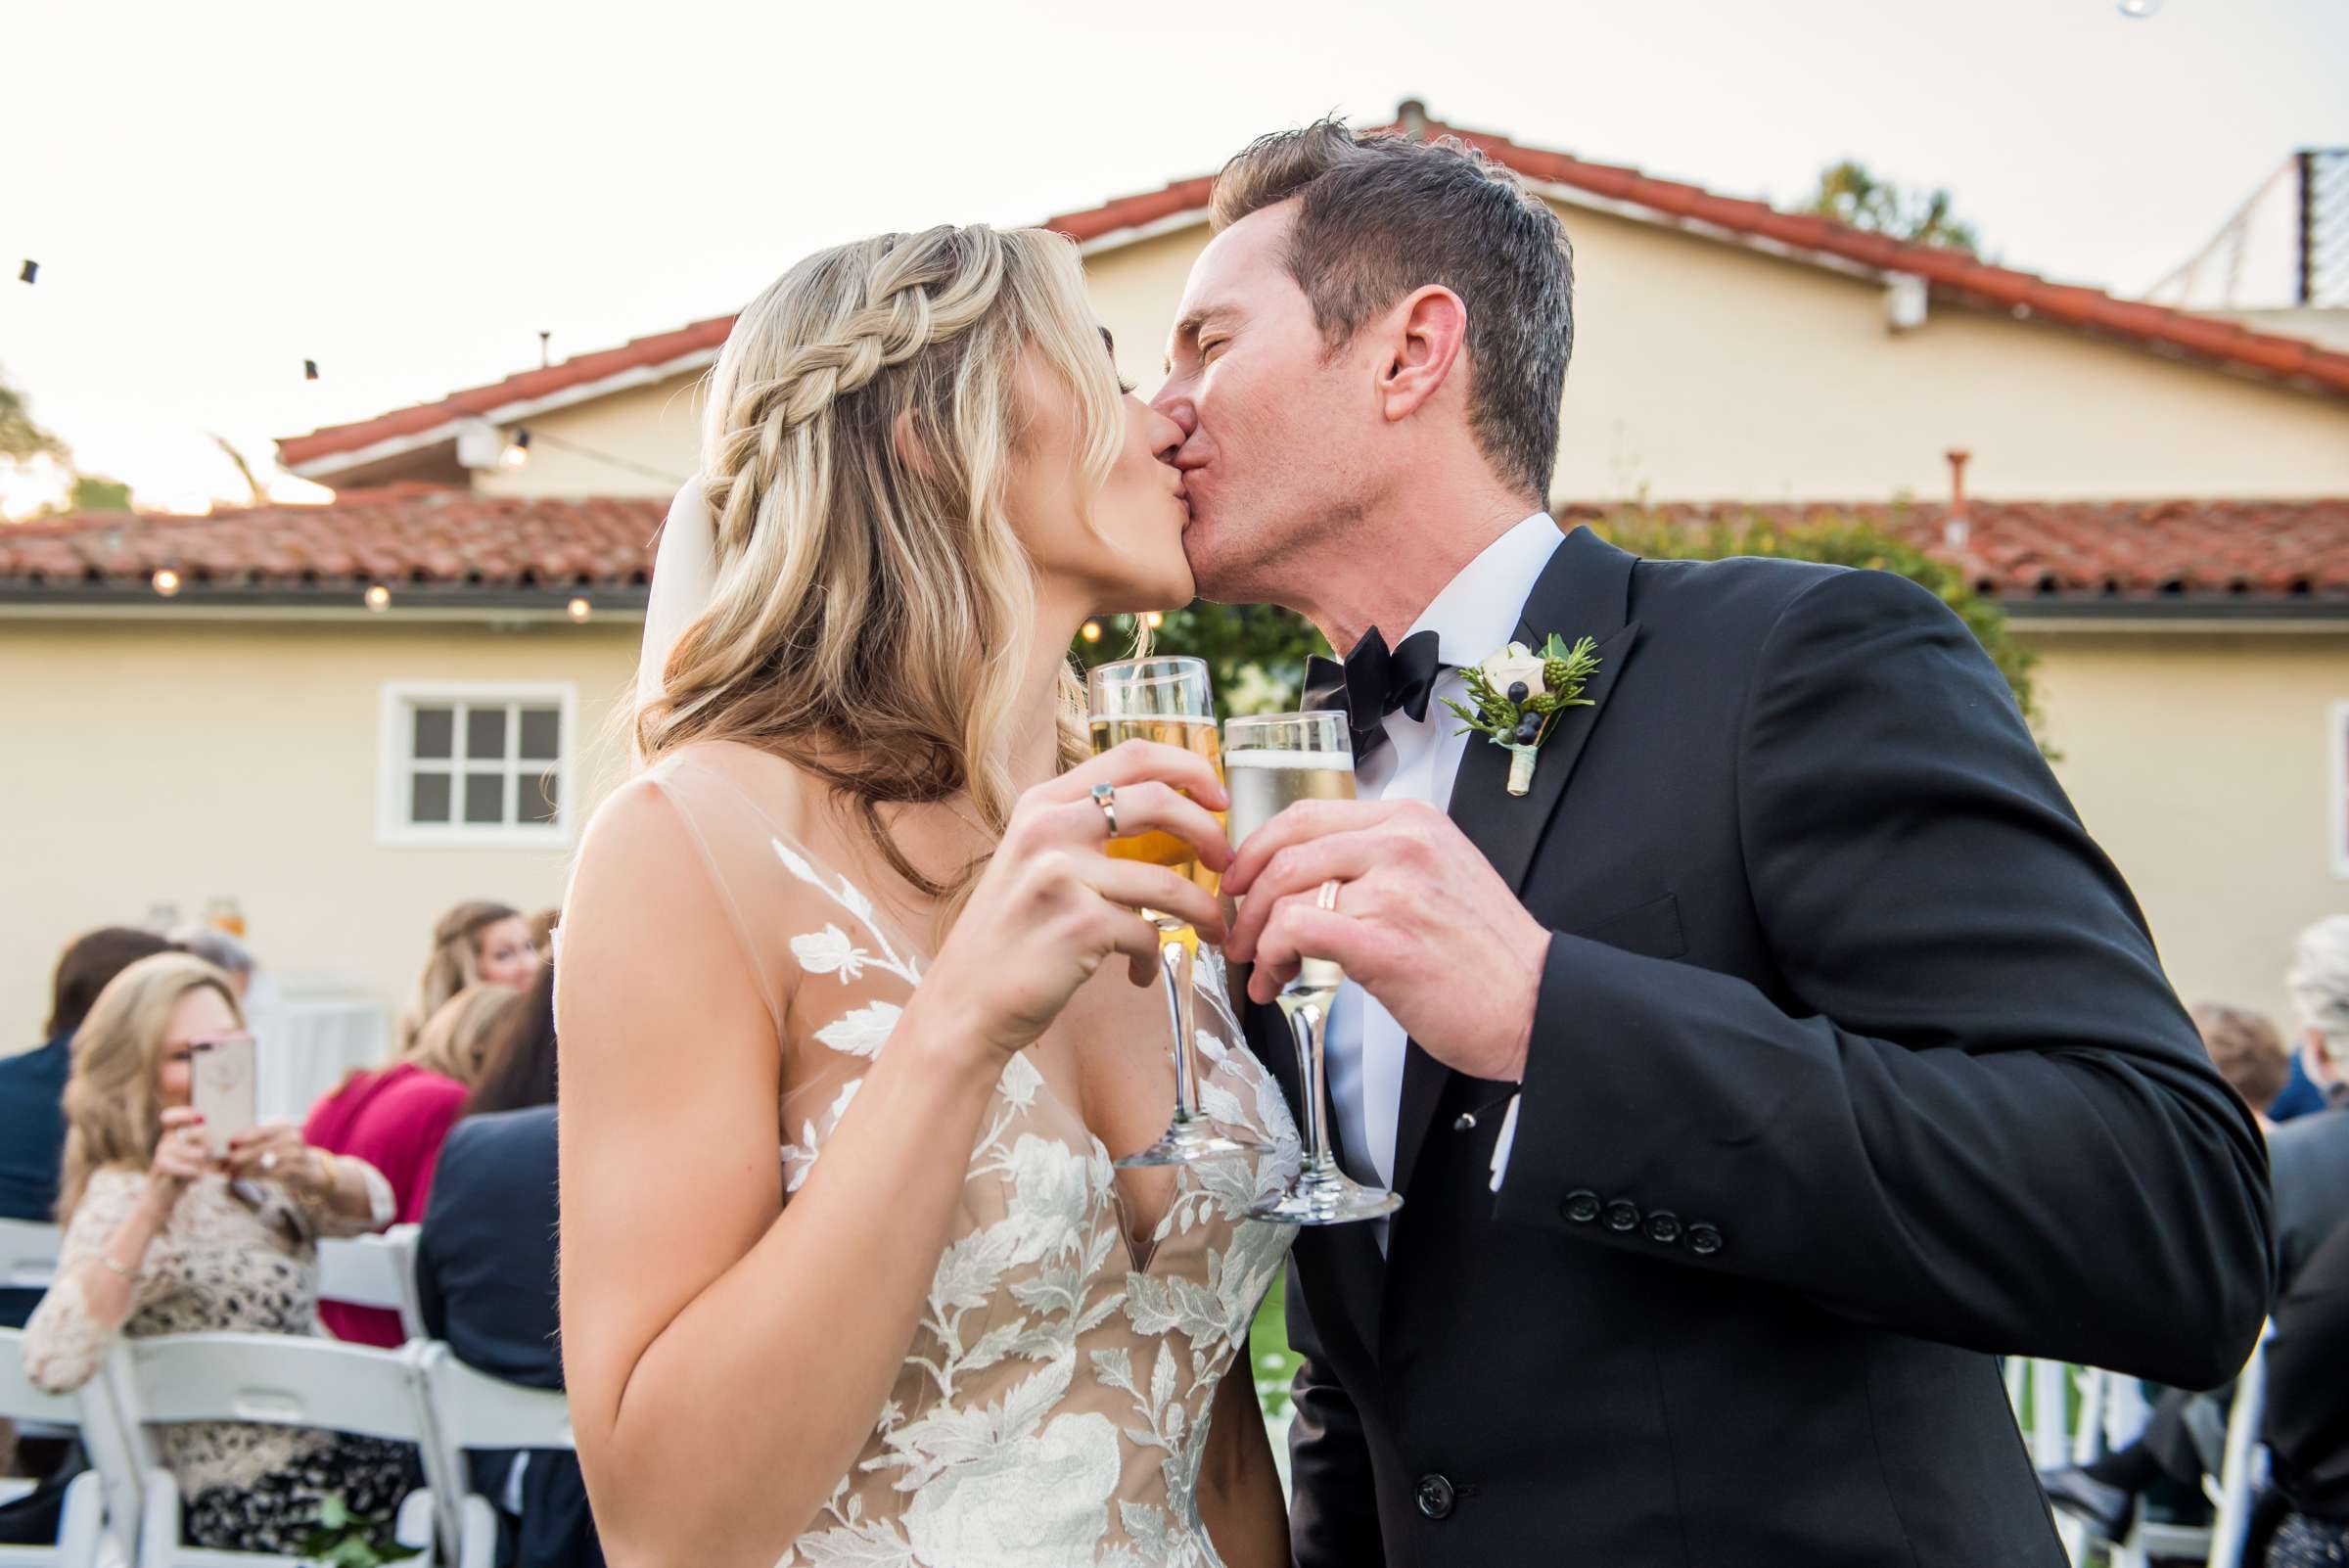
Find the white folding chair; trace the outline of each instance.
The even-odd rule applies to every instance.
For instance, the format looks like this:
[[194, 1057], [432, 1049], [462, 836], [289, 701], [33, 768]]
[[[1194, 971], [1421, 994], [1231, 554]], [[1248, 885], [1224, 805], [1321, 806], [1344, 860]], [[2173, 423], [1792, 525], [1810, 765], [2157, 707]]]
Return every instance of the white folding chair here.
[[[402, 1504], [395, 1532], [402, 1544], [424, 1547], [416, 1568], [440, 1568], [433, 1527], [445, 1499], [456, 1496], [440, 1472], [441, 1448], [433, 1429], [415, 1347], [390, 1351], [299, 1336], [234, 1333], [201, 1333], [127, 1340], [117, 1347], [108, 1365], [115, 1411], [142, 1433], [146, 1423], [231, 1421], [309, 1427], [417, 1445], [428, 1485]], [[181, 1543], [183, 1499], [171, 1473], [154, 1461], [151, 1443], [139, 1442], [143, 1502], [137, 1568], [244, 1568], [289, 1561], [277, 1556], [189, 1546]]]
[[403, 1223], [378, 1234], [323, 1239], [318, 1245], [321, 1300], [397, 1312], [408, 1340], [424, 1338], [415, 1268], [417, 1225]]
[[2237, 1380], [2228, 1421], [2206, 1568], [2239, 1568], [2249, 1528], [2252, 1498], [2263, 1479], [2268, 1456], [2259, 1437], [2264, 1417], [2266, 1330]]
[[[95, 1470], [76, 1475], [67, 1488], [58, 1537], [54, 1545], [15, 1545], [0, 1544], [0, 1568], [90, 1568], [97, 1563], [107, 1521], [102, 1482]], [[32, 1384], [23, 1371], [21, 1330], [0, 1329], [0, 1418], [71, 1428], [83, 1425], [81, 1395], [51, 1395]], [[127, 1555], [128, 1536], [117, 1536], [117, 1547]]]
[[63, 1242], [60, 1227], [52, 1223], [0, 1218], [0, 1287], [45, 1290], [52, 1281]]
[[498, 1526], [492, 1502], [471, 1490], [466, 1453], [483, 1450], [569, 1450], [576, 1448], [565, 1394], [512, 1383], [465, 1365], [446, 1343], [435, 1342], [423, 1347], [421, 1363], [434, 1425], [443, 1446], [440, 1468], [460, 1489], [457, 1568], [493, 1568]]

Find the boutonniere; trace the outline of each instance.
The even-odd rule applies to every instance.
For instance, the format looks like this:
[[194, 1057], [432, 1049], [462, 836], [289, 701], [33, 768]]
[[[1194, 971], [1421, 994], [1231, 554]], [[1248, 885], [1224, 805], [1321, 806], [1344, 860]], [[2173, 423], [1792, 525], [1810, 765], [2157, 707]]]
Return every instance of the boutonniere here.
[[1516, 641], [1461, 673], [1474, 709], [1447, 699], [1447, 705], [1465, 723], [1460, 733], [1478, 732], [1512, 753], [1507, 787], [1511, 796], [1523, 796], [1530, 790], [1538, 749], [1553, 729], [1556, 716], [1568, 708], [1593, 705], [1583, 693], [1599, 665], [1593, 639], [1586, 636], [1569, 648], [1561, 636], [1552, 632], [1539, 653]]

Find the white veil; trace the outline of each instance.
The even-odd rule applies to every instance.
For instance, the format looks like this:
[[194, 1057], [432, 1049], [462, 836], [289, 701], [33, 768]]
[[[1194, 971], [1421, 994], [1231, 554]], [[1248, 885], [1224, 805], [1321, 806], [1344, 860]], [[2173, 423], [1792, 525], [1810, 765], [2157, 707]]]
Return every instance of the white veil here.
[[716, 557], [714, 524], [705, 502], [703, 479], [698, 474], [689, 479], [673, 497], [661, 532], [644, 623], [636, 687], [636, 703], [639, 708], [661, 696], [668, 655], [684, 630], [707, 610], [714, 587]]

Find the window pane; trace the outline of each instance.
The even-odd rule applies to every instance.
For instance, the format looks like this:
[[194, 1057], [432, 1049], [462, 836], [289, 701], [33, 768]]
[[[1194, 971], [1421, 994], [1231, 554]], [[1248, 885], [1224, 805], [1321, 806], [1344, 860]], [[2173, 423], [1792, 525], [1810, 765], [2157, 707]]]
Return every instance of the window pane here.
[[502, 707], [477, 708], [467, 709], [467, 758], [472, 761], [501, 761], [507, 756], [506, 729], [507, 713]]
[[560, 710], [551, 708], [525, 708], [521, 713], [519, 757], [529, 761], [551, 761], [559, 758]]
[[410, 821], [414, 823], [445, 823], [449, 821], [452, 796], [452, 777], [444, 772], [416, 772], [411, 778]]
[[451, 707], [418, 707], [413, 714], [412, 757], [419, 760], [447, 759], [452, 756], [454, 715]]
[[527, 819], [537, 822], [551, 823], [557, 820], [560, 786], [559, 771], [551, 768], [540, 774], [525, 776], [520, 783], [524, 814]]
[[499, 824], [505, 822], [506, 776], [501, 773], [484, 773], [475, 772], [466, 774], [465, 793], [465, 821], [469, 824]]

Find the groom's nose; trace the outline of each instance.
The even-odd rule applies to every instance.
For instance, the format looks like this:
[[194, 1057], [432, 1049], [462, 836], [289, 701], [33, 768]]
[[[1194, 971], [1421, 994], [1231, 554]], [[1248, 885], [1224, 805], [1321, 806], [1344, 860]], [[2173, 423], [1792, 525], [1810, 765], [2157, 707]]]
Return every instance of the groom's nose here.
[[1187, 440], [1197, 430], [1198, 422], [1195, 405], [1187, 391], [1172, 376], [1154, 396], [1151, 405], [1154, 410], [1174, 422], [1180, 432], [1183, 440]]

